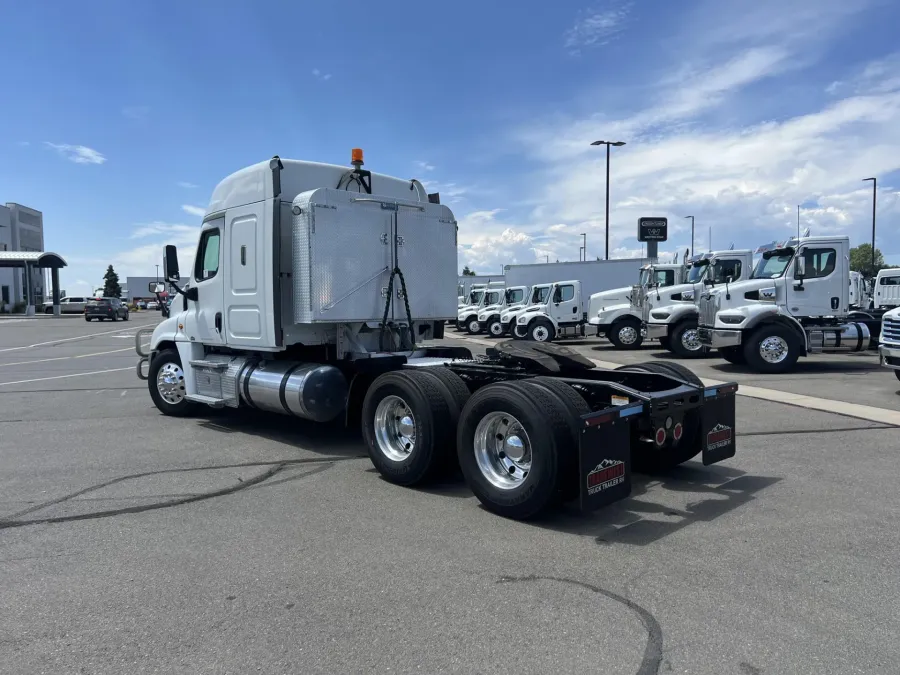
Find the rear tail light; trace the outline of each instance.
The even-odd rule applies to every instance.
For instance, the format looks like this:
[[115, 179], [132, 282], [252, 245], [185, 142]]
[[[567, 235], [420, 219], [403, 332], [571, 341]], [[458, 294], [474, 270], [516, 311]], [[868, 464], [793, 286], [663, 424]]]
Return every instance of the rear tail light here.
[[656, 430], [655, 435], [655, 441], [657, 446], [661, 446], [665, 443], [666, 437], [666, 432], [664, 428], [661, 427]]
[[683, 428], [681, 423], [676, 423], [673, 430], [673, 437], [675, 441], [679, 441], [682, 436], [683, 432]]

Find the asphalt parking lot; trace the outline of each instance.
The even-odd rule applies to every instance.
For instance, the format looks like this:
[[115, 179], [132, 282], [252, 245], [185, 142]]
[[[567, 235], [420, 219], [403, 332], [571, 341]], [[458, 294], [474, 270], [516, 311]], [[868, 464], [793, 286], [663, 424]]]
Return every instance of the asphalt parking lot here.
[[[134, 373], [133, 331], [160, 319], [146, 311], [123, 323], [87, 323], [78, 319], [0, 320], [0, 673], [360, 673], [364, 672], [543, 673], [890, 673], [898, 671], [900, 635], [900, 494], [896, 488], [900, 429], [884, 422], [784, 402], [773, 391], [894, 412], [900, 410], [900, 383], [869, 356], [809, 359], [789, 377], [760, 378], [713, 359], [689, 363], [704, 378], [736, 381], [763, 394], [738, 397], [738, 456], [711, 468], [692, 461], [663, 478], [637, 477], [632, 497], [586, 517], [570, 509], [528, 525], [488, 514], [457, 481], [417, 491], [387, 484], [374, 472], [356, 435], [341, 428], [237, 411], [190, 419], [162, 418]], [[625, 363], [663, 357], [654, 348], [623, 354], [593, 339], [576, 347], [596, 360]]]

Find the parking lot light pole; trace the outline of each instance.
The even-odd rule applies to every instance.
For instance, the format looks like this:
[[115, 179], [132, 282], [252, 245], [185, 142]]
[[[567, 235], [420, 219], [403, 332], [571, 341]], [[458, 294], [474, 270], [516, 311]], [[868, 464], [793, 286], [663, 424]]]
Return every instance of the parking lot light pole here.
[[610, 185], [610, 146], [620, 147], [625, 145], [625, 142], [618, 141], [614, 142], [610, 142], [599, 140], [591, 143], [592, 146], [606, 145], [606, 197], [605, 220], [605, 259], [609, 260], [609, 207]]
[[877, 272], [875, 269], [876, 264], [875, 241], [876, 215], [877, 182], [877, 177], [871, 177], [862, 180], [865, 181], [872, 181], [873, 183], [872, 223], [871, 263], [872, 269], [872, 276], [874, 277]]
[[690, 256], [693, 257], [694, 253], [694, 216], [685, 216], [685, 219], [690, 218], [691, 220], [691, 239]]
[[583, 238], [583, 248], [582, 246], [583, 254], [583, 260], [585, 261], [587, 260], [586, 247], [586, 233], [582, 233], [581, 235]]

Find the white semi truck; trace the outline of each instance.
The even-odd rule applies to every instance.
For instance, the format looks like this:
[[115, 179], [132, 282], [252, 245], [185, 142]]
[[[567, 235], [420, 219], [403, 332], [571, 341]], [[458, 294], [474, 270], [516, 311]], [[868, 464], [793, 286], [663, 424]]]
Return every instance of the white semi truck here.
[[800, 356], [816, 353], [839, 353], [865, 351], [873, 344], [872, 335], [880, 330], [879, 322], [851, 308], [849, 298], [849, 239], [845, 236], [797, 238], [780, 247], [764, 252], [749, 280], [725, 286], [721, 285], [705, 290], [700, 300], [699, 338], [702, 344], [719, 351], [720, 355], [731, 363], [745, 363], [757, 372], [778, 373], [789, 371]]
[[705, 284], [712, 286], [743, 281], [749, 278], [753, 268], [753, 252], [749, 249], [708, 252], [692, 263], [685, 283], [664, 288], [652, 287], [643, 292], [639, 287], [632, 294], [632, 304], [635, 311], [641, 310], [643, 325], [648, 339], [657, 339], [665, 349], [682, 358], [689, 358], [704, 355], [708, 350], [700, 342], [698, 332], [699, 305], [695, 302], [700, 296]]
[[882, 317], [882, 323], [880, 339], [879, 352], [880, 361], [883, 366], [892, 370], [899, 381], [900, 379], [900, 308], [896, 308], [888, 311]]
[[[503, 312], [507, 310], [514, 311], [525, 307], [525, 303], [529, 299], [530, 290], [529, 286], [513, 286], [505, 289], [500, 297], [500, 301], [494, 304], [486, 305], [479, 310], [477, 318], [478, 324], [478, 333], [484, 332], [490, 337], [501, 338], [504, 333], [503, 324], [501, 320]], [[474, 334], [470, 326], [469, 333]]]
[[[598, 338], [605, 335], [617, 349], [638, 349], [644, 340], [641, 328], [642, 312], [632, 307], [632, 295], [636, 287], [632, 285], [590, 295], [588, 324], [596, 328]], [[687, 277], [689, 266], [677, 263], [654, 263], [641, 266], [637, 285], [643, 294], [652, 285], [664, 288], [683, 283]]]
[[472, 304], [467, 305], [458, 310], [457, 321], [457, 329], [466, 331], [472, 335], [478, 334], [480, 330], [478, 319], [478, 315], [487, 307], [500, 304], [504, 296], [504, 288], [486, 288], [472, 291], [472, 299], [477, 301]]
[[537, 284], [532, 287], [530, 297], [526, 303], [520, 306], [507, 307], [501, 314], [500, 319], [502, 331], [501, 335], [513, 335], [517, 317], [521, 313], [530, 309], [537, 309], [542, 305], [546, 304], [553, 284], [547, 283], [545, 284]]
[[362, 152], [354, 149], [352, 168], [275, 158], [235, 172], [216, 186], [202, 223], [195, 258], [182, 275], [175, 246], [164, 247], [165, 281], [189, 284], [167, 320], [137, 333], [138, 376], [147, 381], [152, 402], [168, 417], [202, 414], [203, 409], [248, 407], [320, 423], [341, 418], [360, 427], [372, 464], [386, 480], [406, 486], [454, 475], [457, 465], [468, 485], [487, 509], [510, 518], [531, 518], [562, 501], [578, 501], [583, 511], [599, 508], [629, 495], [632, 469], [661, 470], [700, 455], [706, 465], [735, 455], [735, 383], [705, 387], [691, 371], [673, 364], [652, 363], [602, 371], [576, 352], [554, 345], [506, 340], [477, 358], [468, 349], [426, 342], [442, 335], [445, 320], [454, 316], [453, 280], [457, 264], [457, 225], [450, 209], [430, 198], [419, 181], [395, 178], [363, 170]]
[[585, 333], [586, 314], [582, 300], [581, 283], [578, 279], [551, 283], [549, 296], [545, 303], [528, 307], [517, 314], [513, 337], [519, 339], [524, 339], [540, 342], [551, 342], [556, 339], [584, 337]]

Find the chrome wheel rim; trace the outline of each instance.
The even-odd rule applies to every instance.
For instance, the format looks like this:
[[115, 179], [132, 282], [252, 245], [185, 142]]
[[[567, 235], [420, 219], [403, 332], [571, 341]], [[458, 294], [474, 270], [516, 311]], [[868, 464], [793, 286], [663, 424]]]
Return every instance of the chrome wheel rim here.
[[619, 341], [623, 344], [634, 344], [636, 341], [638, 336], [638, 332], [633, 326], [625, 326], [619, 329], [618, 334]]
[[159, 369], [156, 381], [157, 390], [163, 400], [169, 404], [176, 405], [182, 402], [185, 396], [185, 391], [184, 374], [182, 369], [178, 364], [171, 362], [167, 362]]
[[786, 340], [779, 336], [768, 336], [761, 341], [759, 345], [759, 352], [762, 359], [768, 363], [775, 364], [780, 363], [786, 359], [789, 351]]
[[683, 347], [690, 352], [699, 351], [702, 347], [699, 337], [699, 333], [698, 329], [695, 328], [689, 329], [683, 332], [681, 339]]
[[475, 333], [479, 331], [479, 324], [477, 320], [473, 320], [469, 322], [469, 331]]
[[493, 322], [489, 328], [491, 334], [495, 336], [500, 336], [503, 332], [502, 328], [502, 324], [499, 322]]
[[415, 449], [416, 437], [416, 422], [411, 410], [406, 402], [398, 396], [390, 395], [379, 401], [375, 412], [374, 427], [376, 443], [381, 453], [392, 461], [401, 462], [407, 459]]
[[477, 465], [483, 476], [495, 487], [502, 490], [512, 490], [522, 485], [530, 472], [532, 461], [532, 448], [528, 435], [521, 423], [513, 416], [505, 412], [498, 411], [489, 413], [481, 419], [475, 430], [473, 446]]
[[547, 341], [549, 338], [549, 330], [545, 326], [541, 325], [536, 327], [532, 331], [532, 336], [534, 340], [540, 342]]

